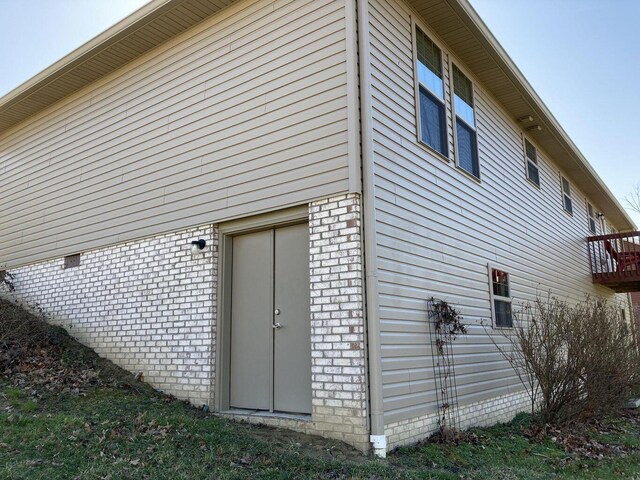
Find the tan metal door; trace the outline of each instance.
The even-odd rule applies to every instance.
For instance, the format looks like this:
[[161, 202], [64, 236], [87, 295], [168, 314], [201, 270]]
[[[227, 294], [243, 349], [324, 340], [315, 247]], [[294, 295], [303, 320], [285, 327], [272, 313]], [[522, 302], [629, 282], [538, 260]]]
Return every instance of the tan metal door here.
[[270, 320], [273, 310], [273, 290], [272, 231], [263, 231], [233, 237], [232, 252], [230, 370], [230, 407], [246, 409], [270, 410], [272, 403], [272, 338], [273, 334]]
[[308, 225], [295, 225], [276, 229], [275, 235], [274, 316], [274, 339], [274, 410], [284, 412], [311, 413], [311, 370], [309, 266], [309, 246]]
[[235, 236], [232, 245], [230, 373], [230, 407], [237, 408], [298, 413], [311, 413], [311, 367], [309, 289], [309, 248], [308, 225], [302, 224]]

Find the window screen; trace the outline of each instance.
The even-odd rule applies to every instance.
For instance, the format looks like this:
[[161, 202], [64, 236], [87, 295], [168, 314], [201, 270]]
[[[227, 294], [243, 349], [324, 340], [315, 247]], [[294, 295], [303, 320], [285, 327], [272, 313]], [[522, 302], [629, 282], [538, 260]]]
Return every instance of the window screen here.
[[527, 164], [527, 178], [533, 183], [537, 186], [540, 186], [539, 169], [537, 155], [537, 150], [529, 141], [525, 139], [525, 148]]
[[490, 268], [491, 276], [491, 294], [493, 306], [494, 322], [496, 327], [512, 327], [513, 323], [512, 304], [510, 295], [509, 274], [499, 269]]
[[456, 134], [458, 161], [458, 166], [479, 179], [480, 173], [477, 149], [477, 142], [475, 124], [475, 115], [473, 103], [473, 90], [471, 81], [454, 65], [453, 70], [454, 100], [454, 108], [456, 115]]
[[593, 206], [589, 203], [587, 203], [588, 221], [588, 225], [590, 232], [594, 233], [595, 235], [596, 231], [596, 223], [595, 212]]
[[561, 179], [562, 184], [563, 202], [563, 207], [566, 212], [573, 214], [572, 202], [571, 191], [569, 183], [566, 178], [562, 176]]
[[416, 28], [417, 65], [420, 125], [420, 140], [444, 156], [448, 155], [446, 128], [446, 113], [444, 97], [444, 86], [442, 68], [442, 52], [420, 29]]

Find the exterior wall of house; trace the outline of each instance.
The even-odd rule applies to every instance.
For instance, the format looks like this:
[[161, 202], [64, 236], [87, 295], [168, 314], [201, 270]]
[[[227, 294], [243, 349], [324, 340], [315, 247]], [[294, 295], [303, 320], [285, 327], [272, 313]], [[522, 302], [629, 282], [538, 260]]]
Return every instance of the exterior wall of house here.
[[0, 226], [0, 268], [11, 268], [164, 233], [268, 211], [359, 189], [357, 95], [355, 72], [354, 9], [351, 0], [244, 0], [235, 4], [4, 134], [0, 139]]
[[[370, 11], [377, 246], [379, 258], [379, 284], [385, 421], [392, 443], [407, 441], [407, 434], [399, 434], [398, 427], [416, 440], [434, 425], [436, 398], [430, 332], [427, 321], [427, 301], [432, 297], [448, 301], [459, 309], [470, 331], [458, 339], [454, 347], [458, 400], [463, 409], [487, 413], [493, 410], [495, 419], [501, 418], [501, 399], [520, 394], [520, 384], [507, 363], [500, 357], [481, 323], [491, 319], [488, 263], [509, 273], [514, 306], [551, 292], [561, 298], [579, 302], [589, 294], [615, 299], [610, 290], [592, 285], [585, 240], [589, 234], [585, 198], [578, 186], [572, 183], [574, 211], [572, 216], [563, 211], [559, 171], [550, 158], [538, 147], [541, 183], [540, 189], [526, 180], [522, 130], [477, 82], [473, 83], [481, 176], [480, 183], [456, 167], [454, 159], [453, 122], [448, 109], [450, 160], [437, 156], [417, 141], [412, 39], [414, 13], [399, 0], [369, 0]], [[443, 44], [445, 85], [449, 88], [449, 60], [457, 61]], [[439, 38], [421, 23], [421, 28], [437, 43]], [[473, 81], [473, 72], [466, 72]]]
[[[15, 288], [11, 296], [40, 313], [44, 312], [49, 321], [63, 325], [69, 333], [104, 357], [132, 372], [142, 372], [144, 380], [156, 388], [197, 405], [215, 405], [216, 347], [221, 340], [217, 338], [219, 239], [217, 226], [208, 225], [83, 253], [80, 266], [65, 269], [63, 258], [10, 270]], [[244, 420], [274, 425], [345, 441], [363, 451], [369, 450], [368, 404], [367, 391], [360, 194], [346, 194], [309, 203], [309, 241], [311, 349], [312, 418], [300, 418], [294, 415], [258, 415], [235, 411], [229, 415]], [[191, 256], [191, 240], [206, 239], [208, 249], [201, 255]], [[1, 295], [10, 296], [6, 290]]]
[[[123, 368], [134, 373], [142, 372], [144, 380], [159, 389], [199, 406], [210, 402], [215, 345], [217, 262], [217, 230], [211, 226], [202, 226], [81, 254], [80, 266], [66, 269], [62, 258], [12, 270], [16, 298], [35, 310], [44, 312], [48, 321], [61, 325], [78, 340]], [[190, 241], [206, 239], [208, 251], [197, 257], [192, 257]]]
[[631, 319], [640, 327], [640, 292], [634, 292], [630, 294], [631, 307], [631, 311], [632, 315]]

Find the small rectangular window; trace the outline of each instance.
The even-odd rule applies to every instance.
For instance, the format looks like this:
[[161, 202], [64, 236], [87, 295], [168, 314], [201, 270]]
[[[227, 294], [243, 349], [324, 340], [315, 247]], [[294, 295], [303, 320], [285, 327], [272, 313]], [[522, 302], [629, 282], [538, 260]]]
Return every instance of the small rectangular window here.
[[491, 285], [490, 295], [492, 304], [494, 324], [496, 327], [509, 328], [513, 327], [512, 301], [510, 294], [509, 274], [501, 270], [490, 267]]
[[417, 70], [418, 82], [419, 114], [420, 140], [444, 156], [448, 155], [445, 100], [442, 61], [442, 52], [420, 29], [416, 27]]
[[473, 88], [471, 80], [467, 77], [453, 64], [454, 107], [456, 118], [456, 134], [457, 156], [458, 166], [479, 179], [480, 173], [477, 148], [477, 139], [475, 123], [475, 115], [473, 97]]
[[563, 206], [564, 210], [570, 214], [573, 214], [572, 200], [571, 193], [570, 185], [567, 179], [563, 176], [561, 176], [562, 191], [563, 197]]
[[74, 268], [80, 266], [80, 254], [75, 254], [73, 255], [65, 256], [64, 259], [64, 269]]
[[526, 164], [527, 169], [526, 170], [527, 178], [538, 187], [540, 186], [539, 169], [537, 155], [537, 150], [529, 141], [525, 139], [525, 149], [527, 165]]
[[592, 233], [596, 234], [596, 223], [595, 212], [593, 206], [589, 203], [587, 201], [588, 222], [589, 229]]

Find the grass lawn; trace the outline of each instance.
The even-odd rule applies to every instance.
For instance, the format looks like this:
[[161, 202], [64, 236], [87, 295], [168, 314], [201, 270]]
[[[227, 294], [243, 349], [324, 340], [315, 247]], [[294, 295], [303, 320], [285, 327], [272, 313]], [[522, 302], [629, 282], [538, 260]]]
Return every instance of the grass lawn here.
[[[170, 401], [161, 396], [119, 388], [100, 388], [83, 395], [60, 393], [36, 399], [5, 381], [0, 387], [3, 412], [0, 416], [0, 479], [116, 479], [317, 478], [514, 479], [607, 479], [640, 478], [640, 451], [621, 457], [599, 460], [574, 459], [553, 442], [531, 443], [521, 434], [520, 426], [528, 421], [524, 414], [510, 424], [475, 430], [479, 441], [458, 445], [427, 444], [398, 450], [383, 461], [364, 457], [338, 442], [234, 422], [210, 415], [206, 416], [182, 402]], [[631, 421], [617, 420], [620, 430], [611, 434], [601, 433], [598, 440], [630, 446], [640, 445], [640, 425]]]
[[184, 403], [160, 394], [73, 340], [63, 330], [52, 327], [0, 300], [0, 479], [101, 479], [105, 480], [138, 479], [160, 480], [238, 478], [300, 479], [307, 478], [334, 479], [476, 479], [497, 480], [520, 479], [640, 479], [640, 415], [623, 415], [593, 428], [590, 436], [603, 444], [623, 446], [627, 453], [597, 460], [566, 453], [562, 445], [549, 439], [539, 442], [529, 441], [522, 432], [530, 420], [523, 414], [509, 424], [473, 431], [473, 441], [459, 445], [425, 444], [396, 451], [383, 460], [364, 456], [342, 443], [282, 430], [239, 423], [203, 413]]

